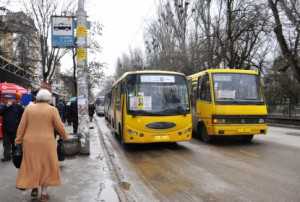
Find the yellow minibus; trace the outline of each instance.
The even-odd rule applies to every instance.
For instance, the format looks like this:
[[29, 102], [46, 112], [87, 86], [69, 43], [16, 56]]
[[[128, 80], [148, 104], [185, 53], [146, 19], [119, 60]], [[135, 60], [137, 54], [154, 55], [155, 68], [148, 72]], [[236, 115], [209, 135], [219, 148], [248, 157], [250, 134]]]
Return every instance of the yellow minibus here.
[[260, 82], [260, 78], [257, 71], [252, 70], [230, 69], [210, 69], [188, 76], [192, 96], [193, 126], [194, 132], [205, 142], [210, 142], [215, 136], [241, 136], [244, 141], [249, 142], [253, 139], [253, 135], [260, 134], [266, 134], [267, 130], [266, 118], [267, 116], [267, 108], [263, 98], [263, 94]]
[[192, 133], [192, 119], [187, 80], [185, 74], [167, 71], [149, 71], [141, 71], [127, 72], [113, 84], [112, 91], [112, 113], [111, 124], [113, 128], [123, 144], [132, 143], [174, 142], [187, 141], [191, 139]]

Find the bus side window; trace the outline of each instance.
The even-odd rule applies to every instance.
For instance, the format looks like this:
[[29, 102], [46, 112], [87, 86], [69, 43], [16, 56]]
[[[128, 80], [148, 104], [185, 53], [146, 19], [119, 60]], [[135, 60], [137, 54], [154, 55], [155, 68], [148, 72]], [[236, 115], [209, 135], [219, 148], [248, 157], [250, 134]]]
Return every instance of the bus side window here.
[[198, 87], [198, 99], [206, 101], [211, 102], [211, 98], [210, 85], [208, 74], [205, 74], [200, 80], [199, 78]]
[[[120, 102], [122, 102], [121, 98], [123, 95], [123, 99], [126, 99], [126, 95], [125, 97], [126, 93], [126, 82], [124, 81], [123, 80], [120, 84]], [[123, 103], [120, 103], [120, 108], [118, 109], [122, 110], [120, 109], [124, 106], [121, 106], [125, 103], [123, 100]]]
[[197, 97], [197, 90], [198, 86], [197, 88], [197, 83], [192, 83], [192, 87], [191, 92], [192, 90], [191, 95], [192, 95], [191, 98], [192, 105], [193, 107], [196, 103]]
[[115, 94], [116, 98], [116, 109], [119, 110], [121, 109], [121, 102], [120, 104], [121, 96], [121, 86], [122, 85], [118, 84], [116, 90], [116, 96]]

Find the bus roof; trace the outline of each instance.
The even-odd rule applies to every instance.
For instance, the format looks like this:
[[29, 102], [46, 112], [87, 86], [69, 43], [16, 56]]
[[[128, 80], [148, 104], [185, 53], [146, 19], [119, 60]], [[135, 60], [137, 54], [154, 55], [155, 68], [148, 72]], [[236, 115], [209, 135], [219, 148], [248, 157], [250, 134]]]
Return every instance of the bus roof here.
[[132, 71], [124, 73], [118, 80], [113, 83], [113, 87], [118, 83], [128, 76], [128, 75], [139, 74], [159, 74], [159, 73], [163, 74], [167, 74], [180, 75], [185, 76], [185, 74], [177, 72], [172, 71], [168, 71], [154, 70], [142, 70], [140, 71]]
[[190, 75], [188, 77], [189, 80], [195, 80], [200, 76], [206, 73], [236, 73], [253, 74], [258, 75], [258, 72], [256, 70], [252, 70], [236, 69], [206, 69], [208, 70], [204, 70], [200, 72]]

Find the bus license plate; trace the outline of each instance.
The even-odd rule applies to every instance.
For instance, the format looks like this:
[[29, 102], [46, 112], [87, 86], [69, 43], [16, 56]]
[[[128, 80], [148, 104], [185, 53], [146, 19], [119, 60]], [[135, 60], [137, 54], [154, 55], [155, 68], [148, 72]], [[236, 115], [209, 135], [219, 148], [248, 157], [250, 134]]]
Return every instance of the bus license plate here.
[[166, 141], [170, 139], [169, 136], [156, 136], [153, 138], [157, 141]]
[[246, 128], [245, 128], [238, 129], [238, 132], [243, 133], [250, 133], [252, 131], [250, 129]]

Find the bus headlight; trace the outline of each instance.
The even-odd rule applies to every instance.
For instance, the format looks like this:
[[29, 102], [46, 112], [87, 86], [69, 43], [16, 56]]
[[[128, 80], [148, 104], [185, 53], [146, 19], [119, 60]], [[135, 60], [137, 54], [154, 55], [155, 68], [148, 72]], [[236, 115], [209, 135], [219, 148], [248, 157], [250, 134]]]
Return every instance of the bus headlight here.
[[265, 119], [261, 118], [259, 119], [259, 123], [265, 123]]
[[184, 133], [188, 133], [192, 132], [192, 128], [189, 128], [185, 130], [184, 129]]
[[225, 124], [226, 123], [226, 119], [220, 119], [214, 118], [213, 121], [214, 124]]

